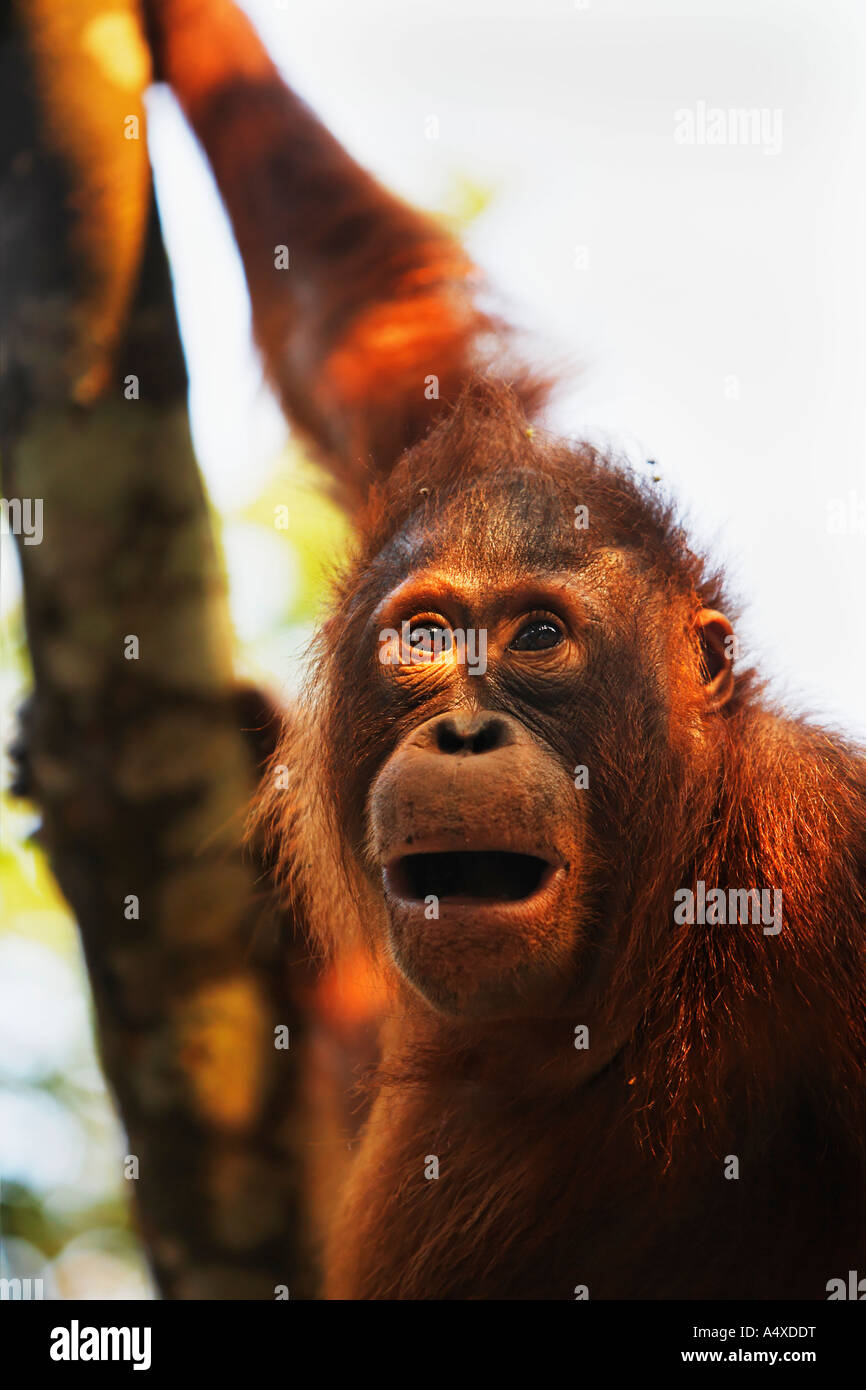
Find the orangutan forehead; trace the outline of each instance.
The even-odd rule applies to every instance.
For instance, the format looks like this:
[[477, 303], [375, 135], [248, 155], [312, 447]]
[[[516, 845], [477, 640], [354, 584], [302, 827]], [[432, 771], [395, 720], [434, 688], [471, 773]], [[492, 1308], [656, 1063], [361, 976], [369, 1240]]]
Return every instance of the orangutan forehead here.
[[483, 488], [473, 488], [441, 500], [432, 497], [418, 508], [381, 554], [395, 578], [405, 577], [414, 570], [437, 568], [480, 578], [498, 574], [505, 576], [542, 571], [556, 573], [583, 567], [601, 536], [593, 536], [589, 508], [550, 483], [521, 474], [500, 479]]

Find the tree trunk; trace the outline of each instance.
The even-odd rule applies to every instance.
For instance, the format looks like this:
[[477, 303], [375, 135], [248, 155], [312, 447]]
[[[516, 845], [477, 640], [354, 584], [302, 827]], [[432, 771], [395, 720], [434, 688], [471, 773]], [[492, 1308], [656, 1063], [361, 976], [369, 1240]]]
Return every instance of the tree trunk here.
[[[102, 1058], [129, 1139], [125, 1172], [135, 1197], [143, 1239], [163, 1294], [175, 1298], [310, 1297], [314, 1286], [300, 1203], [298, 1077], [304, 1042], [297, 1001], [306, 984], [306, 954], [288, 921], [276, 912], [263, 865], [244, 842], [246, 812], [260, 769], [233, 674], [225, 586], [188, 430], [185, 375], [168, 275], [149, 183], [140, 182], [144, 133], [139, 90], [148, 73], [144, 49], [142, 82], [118, 99], [109, 75], [82, 62], [81, 32], [53, 33], [40, 3], [19, 7], [20, 30], [3, 36], [0, 308], [3, 332], [0, 441], [9, 518], [41, 516], [42, 534], [18, 535], [35, 690], [26, 722], [27, 776], [43, 816], [43, 840], [58, 881], [77, 918], [92, 986]], [[110, 202], [122, 215], [105, 218], [105, 191], [78, 177], [84, 164], [111, 173]], [[78, 101], [108, 113], [101, 125], [76, 120]], [[138, 142], [124, 135], [129, 113], [142, 118]], [[133, 25], [136, 8], [111, 3]], [[103, 5], [73, 7], [91, 20]], [[60, 86], [64, 121], [54, 120]]]

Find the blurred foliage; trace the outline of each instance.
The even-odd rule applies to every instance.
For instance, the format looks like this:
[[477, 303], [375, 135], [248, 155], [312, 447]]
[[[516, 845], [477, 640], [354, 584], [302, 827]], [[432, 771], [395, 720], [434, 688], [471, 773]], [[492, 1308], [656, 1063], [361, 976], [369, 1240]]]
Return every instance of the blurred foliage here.
[[443, 219], [452, 233], [458, 236], [464, 235], [469, 225], [486, 211], [495, 200], [496, 190], [491, 184], [485, 183], [461, 173], [453, 173], [445, 190], [439, 208], [433, 210], [433, 215]]

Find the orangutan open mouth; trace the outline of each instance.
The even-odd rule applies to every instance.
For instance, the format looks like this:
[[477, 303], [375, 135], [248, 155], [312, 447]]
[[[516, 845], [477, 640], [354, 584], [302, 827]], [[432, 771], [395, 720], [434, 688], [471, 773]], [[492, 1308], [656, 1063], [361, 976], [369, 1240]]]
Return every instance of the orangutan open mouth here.
[[410, 854], [393, 861], [386, 870], [386, 885], [393, 896], [404, 900], [421, 902], [433, 895], [439, 900], [504, 903], [523, 901], [533, 896], [547, 883], [555, 867], [544, 859], [533, 855], [506, 851], [486, 850], [482, 851], [454, 851]]

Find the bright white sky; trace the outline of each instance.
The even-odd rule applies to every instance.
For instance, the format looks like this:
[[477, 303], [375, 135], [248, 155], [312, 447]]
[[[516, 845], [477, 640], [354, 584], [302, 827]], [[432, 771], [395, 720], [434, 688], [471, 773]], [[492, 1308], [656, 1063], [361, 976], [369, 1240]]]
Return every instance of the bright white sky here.
[[[358, 158], [403, 195], [434, 209], [446, 207], [459, 175], [495, 189], [494, 202], [471, 229], [471, 249], [521, 321], [538, 329], [555, 359], [581, 369], [556, 414], [562, 428], [653, 459], [694, 518], [693, 532], [727, 562], [747, 615], [740, 640], [797, 706], [866, 733], [864, 382], [866, 378], [866, 195], [866, 7], [857, 0], [695, 0], [664, 4], [631, 0], [374, 0], [249, 0], [247, 7], [285, 74]], [[194, 423], [202, 463], [216, 502], [229, 507], [254, 492], [283, 432], [251, 352], [244, 284], [214, 193], [175, 112], [154, 103], [152, 135], [191, 368]], [[781, 149], [677, 143], [675, 111], [708, 107], [755, 107], [781, 113]], [[839, 536], [828, 529], [829, 509], [853, 495], [864, 526]], [[438, 117], [439, 139], [426, 139], [425, 121]]]

